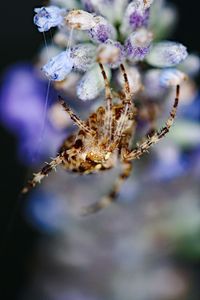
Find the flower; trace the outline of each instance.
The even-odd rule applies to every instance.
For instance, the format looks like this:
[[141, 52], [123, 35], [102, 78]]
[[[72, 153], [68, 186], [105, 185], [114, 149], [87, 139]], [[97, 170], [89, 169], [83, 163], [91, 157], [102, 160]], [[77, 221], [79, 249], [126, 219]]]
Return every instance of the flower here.
[[[83, 95], [80, 91], [85, 84], [85, 78], [90, 78], [90, 71], [95, 69], [95, 62], [101, 62], [111, 69], [111, 79], [114, 74], [112, 70], [118, 68], [122, 62], [128, 66], [131, 74], [130, 68], [137, 69], [143, 81], [147, 72], [151, 70], [151, 66], [159, 68], [165, 68], [178, 66], [181, 62], [185, 60], [188, 54], [185, 46], [177, 42], [167, 41], [155, 41], [153, 37], [157, 35], [156, 31], [162, 24], [156, 19], [155, 14], [156, 9], [160, 14], [166, 12], [170, 9], [163, 0], [161, 4], [159, 0], [151, 1], [135, 0], [128, 3], [128, 1], [111, 0], [113, 1], [82, 0], [81, 3], [72, 10], [65, 10], [64, 21], [64, 22], [58, 24], [58, 31], [55, 35], [54, 41], [60, 49], [60, 54], [53, 57], [44, 65], [42, 69], [47, 77], [53, 81], [62, 81], [64, 86], [64, 81], [74, 72], [87, 72], [77, 85], [77, 96], [84, 101], [97, 98], [100, 94], [102, 90], [99, 75], [97, 80], [93, 80], [85, 85], [94, 85], [84, 91]], [[146, 65], [146, 69], [141, 69], [140, 64], [142, 62]], [[65, 6], [62, 1], [58, 1], [59, 7]], [[168, 22], [168, 27], [170, 27], [170, 22], [173, 23], [172, 18]], [[56, 5], [56, 1], [52, 1], [50, 4]], [[157, 28], [153, 18], [157, 20]], [[158, 85], [162, 85], [158, 79]], [[63, 53], [68, 53], [67, 56]], [[169, 87], [166, 84], [165, 88]]]

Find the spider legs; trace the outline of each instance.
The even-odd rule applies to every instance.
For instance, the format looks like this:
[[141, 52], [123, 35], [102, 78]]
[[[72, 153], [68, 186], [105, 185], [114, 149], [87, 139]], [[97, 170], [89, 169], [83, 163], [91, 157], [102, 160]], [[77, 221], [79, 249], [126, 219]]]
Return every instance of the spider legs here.
[[178, 84], [176, 90], [176, 95], [175, 99], [174, 104], [170, 113], [170, 115], [166, 122], [164, 127], [159, 131], [157, 131], [151, 135], [143, 142], [138, 145], [135, 149], [130, 152], [124, 153], [123, 157], [124, 159], [129, 161], [140, 157], [143, 153], [147, 152], [150, 147], [156, 143], [162, 138], [169, 132], [169, 130], [173, 124], [175, 118], [179, 100], [179, 94], [180, 88]]
[[131, 97], [130, 87], [127, 74], [125, 68], [123, 64], [121, 64], [120, 67], [122, 74], [124, 78], [124, 92], [126, 97], [124, 101], [124, 103], [126, 103], [130, 105], [132, 104]]
[[126, 122], [128, 118], [128, 114], [129, 114], [131, 108], [133, 108], [133, 105], [131, 100], [132, 96], [130, 91], [130, 87], [126, 71], [125, 72], [125, 68], [123, 64], [121, 64], [120, 67], [122, 74], [124, 78], [124, 88], [125, 100], [124, 98], [122, 102], [124, 106], [124, 107], [123, 111], [118, 122], [118, 124], [115, 132], [115, 136], [116, 136], [115, 140], [117, 143], [120, 139]]
[[73, 122], [81, 129], [88, 134], [92, 136], [93, 136], [97, 133], [91, 129], [86, 125], [84, 121], [83, 121], [77, 116], [76, 115], [69, 106], [65, 103], [64, 99], [60, 96], [58, 96], [59, 103], [61, 104], [64, 109], [69, 115]]
[[33, 174], [33, 179], [28, 182], [26, 186], [22, 189], [21, 193], [24, 194], [28, 192], [29, 192], [30, 189], [34, 187], [39, 183], [40, 183], [43, 178], [47, 176], [51, 171], [56, 169], [57, 166], [61, 164], [63, 160], [62, 155], [63, 154], [59, 154], [58, 156], [49, 163], [48, 163], [42, 168], [40, 172]]
[[110, 86], [109, 81], [106, 74], [105, 70], [102, 63], [99, 63], [99, 64], [103, 78], [104, 78], [105, 86], [105, 94], [106, 102], [107, 114], [106, 121], [105, 125], [106, 131], [110, 139], [111, 139], [112, 131], [112, 95]]
[[83, 216], [95, 213], [105, 208], [111, 204], [111, 203], [115, 202], [118, 194], [122, 185], [126, 179], [130, 176], [132, 170], [132, 166], [131, 162], [123, 162], [122, 167], [122, 171], [114, 184], [112, 189], [109, 194], [101, 199], [100, 201], [83, 208], [81, 213]]

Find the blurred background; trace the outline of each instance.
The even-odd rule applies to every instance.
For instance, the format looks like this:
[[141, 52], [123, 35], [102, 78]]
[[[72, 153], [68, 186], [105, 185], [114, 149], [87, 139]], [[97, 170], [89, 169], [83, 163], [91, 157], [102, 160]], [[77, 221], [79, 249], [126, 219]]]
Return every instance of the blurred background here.
[[[119, 208], [113, 208], [113, 213], [109, 212], [105, 214], [103, 225], [100, 216], [94, 217], [83, 224], [78, 220], [69, 218], [65, 234], [67, 238], [60, 234], [52, 234], [55, 230], [47, 219], [56, 216], [48, 216], [42, 231], [33, 222], [28, 222], [25, 200], [18, 200], [19, 192], [27, 176], [27, 167], [19, 160], [16, 137], [0, 123], [1, 149], [1, 199], [0, 203], [1, 223], [1, 273], [2, 299], [61, 299], [65, 300], [98, 299], [129, 299], [128, 293], [133, 300], [178, 299], [199, 300], [200, 250], [199, 169], [200, 163], [198, 146], [190, 159], [189, 150], [184, 153], [187, 161], [192, 160], [196, 170], [186, 169], [183, 175], [171, 181], [161, 181], [155, 185], [146, 178], [142, 177], [143, 182], [150, 190], [149, 194], [138, 194], [138, 181], [135, 187], [127, 185], [128, 194], [126, 203], [122, 202]], [[43, 36], [37, 30], [32, 21], [33, 17], [33, 8], [41, 5], [41, 1], [24, 0], [19, 2], [2, 2], [1, 7], [1, 55], [0, 59], [1, 85], [5, 73], [8, 68], [17, 62], [33, 61], [43, 40]], [[199, 34], [198, 23], [200, 3], [196, 0], [184, 1], [172, 1], [178, 8], [180, 19], [172, 38], [186, 45], [190, 52], [199, 52]], [[110, 275], [113, 279], [112, 288], [104, 286], [102, 281], [109, 281]], [[53, 272], [58, 282], [51, 292], [49, 283], [53, 282]], [[70, 182], [70, 177], [63, 178], [63, 172], [57, 176], [62, 181]], [[52, 248], [52, 239], [54, 244], [60, 235], [59, 248]], [[125, 220], [123, 227], [115, 221], [116, 216], [121, 220]], [[55, 265], [48, 262], [52, 260], [52, 251], [57, 259]], [[140, 200], [133, 204], [130, 199], [133, 195]], [[174, 204], [168, 207], [165, 203], [170, 199]], [[109, 245], [112, 241], [115, 245], [115, 252]], [[131, 280], [132, 274], [136, 274], [133, 285]], [[38, 288], [37, 279], [41, 282], [42, 288]], [[134, 207], [134, 212], [132, 216], [129, 207]], [[36, 218], [39, 223], [43, 221], [36, 214]], [[88, 182], [81, 182], [84, 189]], [[94, 222], [97, 227], [91, 232]], [[65, 249], [69, 249], [67, 259]], [[94, 182], [94, 187], [98, 185], [98, 181]], [[75, 269], [81, 266], [81, 272]], [[101, 180], [106, 184], [107, 178]], [[47, 187], [50, 188], [53, 178]], [[198, 110], [200, 106], [196, 106], [194, 110]], [[118, 235], [125, 239], [117, 239]], [[67, 292], [63, 288], [68, 285]], [[75, 190], [71, 193], [76, 197]], [[190, 131], [184, 131], [190, 136]], [[115, 224], [111, 229], [110, 223]], [[195, 81], [199, 84], [199, 78]], [[172, 162], [171, 168], [175, 168]], [[93, 263], [87, 263], [91, 259]], [[75, 282], [80, 289], [78, 291]], [[154, 174], [159, 171], [153, 170]]]

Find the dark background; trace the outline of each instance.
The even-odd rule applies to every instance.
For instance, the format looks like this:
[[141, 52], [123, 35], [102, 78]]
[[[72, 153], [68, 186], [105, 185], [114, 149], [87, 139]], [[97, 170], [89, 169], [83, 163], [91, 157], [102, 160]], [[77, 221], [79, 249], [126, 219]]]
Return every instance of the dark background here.
[[[0, 149], [1, 167], [0, 172], [1, 176], [0, 185], [0, 228], [1, 232], [0, 241], [0, 251], [1, 259], [0, 272], [3, 279], [0, 279], [2, 294], [0, 298], [6, 300], [18, 299], [16, 296], [28, 278], [28, 267], [30, 259], [34, 250], [34, 246], [39, 234], [27, 225], [23, 219], [21, 213], [23, 206], [23, 201], [18, 201], [18, 195], [23, 183], [26, 171], [25, 167], [21, 165], [17, 158], [15, 138], [0, 125]], [[8, 66], [17, 61], [28, 60], [33, 59], [42, 40], [42, 34], [38, 33], [32, 22], [33, 14], [33, 8], [42, 5], [42, 1], [25, 0], [21, 1], [2, 1], [1, 6], [0, 29], [1, 33], [0, 60], [0, 71], [1, 75]], [[199, 21], [200, 17], [199, 12], [200, 4], [198, 0], [181, 0], [171, 1], [175, 3], [179, 9], [180, 19], [177, 30], [174, 34], [173, 38], [187, 46], [190, 52], [192, 51], [199, 52]]]

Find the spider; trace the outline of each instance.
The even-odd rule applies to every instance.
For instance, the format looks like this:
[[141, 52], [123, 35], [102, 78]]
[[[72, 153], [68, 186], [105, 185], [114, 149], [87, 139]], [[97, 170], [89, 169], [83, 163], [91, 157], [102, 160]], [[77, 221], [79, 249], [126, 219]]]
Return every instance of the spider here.
[[118, 98], [118, 103], [113, 103], [113, 99], [109, 81], [102, 63], [99, 64], [105, 85], [105, 105], [100, 107], [93, 113], [89, 117], [86, 121], [82, 121], [66, 104], [62, 97], [59, 96], [59, 101], [63, 108], [73, 121], [77, 125], [79, 129], [76, 134], [72, 135], [66, 139], [61, 147], [58, 155], [41, 169], [41, 171], [33, 175], [33, 179], [23, 188], [22, 193], [26, 193], [44, 178], [60, 164], [64, 169], [81, 174], [88, 174], [110, 169], [114, 167], [120, 161], [122, 170], [113, 187], [109, 194], [101, 199], [101, 200], [83, 208], [82, 213], [84, 215], [90, 214], [99, 211], [115, 201], [123, 182], [130, 176], [132, 169], [132, 160], [140, 158], [151, 146], [155, 144], [167, 134], [174, 121], [179, 100], [179, 92], [180, 88], [177, 84], [176, 91], [176, 97], [170, 115], [165, 124], [165, 126], [158, 131], [152, 130], [134, 149], [130, 149], [136, 126], [136, 117], [137, 111], [133, 101], [127, 76], [123, 63], [120, 67], [124, 80], [124, 84], [123, 91]]

